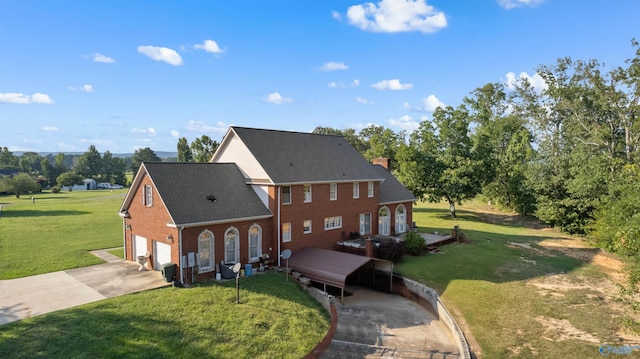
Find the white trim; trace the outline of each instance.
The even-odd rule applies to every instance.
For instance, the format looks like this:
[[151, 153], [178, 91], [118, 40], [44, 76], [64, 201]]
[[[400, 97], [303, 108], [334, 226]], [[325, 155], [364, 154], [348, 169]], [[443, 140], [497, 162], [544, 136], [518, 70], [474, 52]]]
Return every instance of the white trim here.
[[272, 218], [274, 216], [270, 214], [268, 215], [249, 217], [233, 218], [214, 221], [198, 222], [181, 224], [169, 223], [165, 224], [169, 227], [174, 228], [184, 227], [182, 228], [189, 228], [201, 226], [222, 224], [229, 223], [234, 223], [246, 221], [254, 221], [256, 220]]

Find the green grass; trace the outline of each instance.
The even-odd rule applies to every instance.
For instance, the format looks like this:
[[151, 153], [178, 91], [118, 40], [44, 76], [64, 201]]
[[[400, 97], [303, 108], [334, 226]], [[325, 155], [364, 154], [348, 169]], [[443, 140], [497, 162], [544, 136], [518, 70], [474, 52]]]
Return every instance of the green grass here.
[[293, 281], [286, 282], [281, 274], [271, 273], [240, 279], [240, 304], [236, 304], [235, 280], [223, 283], [210, 283], [187, 289], [167, 288], [149, 291], [106, 300], [3, 325], [0, 329], [0, 358], [7, 358], [255, 358], [300, 358], [312, 350], [327, 332], [330, 320], [326, 312]]
[[108, 252], [121, 258], [124, 258], [124, 248], [116, 248], [118, 249], [108, 250]]
[[0, 279], [10, 279], [102, 263], [103, 261], [87, 252], [91, 250], [117, 247], [122, 245], [122, 220], [118, 217], [117, 212], [127, 190], [103, 191], [81, 191], [54, 193], [46, 192], [35, 194], [36, 202], [32, 203], [29, 195], [23, 195], [20, 199], [7, 195], [0, 196], [0, 203], [2, 207], [2, 217], [0, 217]]
[[[598, 266], [537, 245], [541, 240], [566, 238], [563, 234], [556, 231], [520, 223], [502, 224], [500, 215], [475, 212], [483, 206], [476, 201], [458, 209], [459, 219], [449, 219], [447, 206], [443, 204], [420, 204], [414, 208], [414, 219], [422, 232], [450, 232], [454, 225], [459, 225], [468, 239], [468, 243], [447, 245], [440, 248], [441, 252], [418, 257], [407, 256], [395, 267], [396, 271], [436, 289], [450, 310], [457, 315], [459, 322], [465, 322], [485, 358], [537, 357], [546, 358], [595, 358], [600, 356], [598, 350], [601, 343], [622, 344], [636, 344], [620, 342], [615, 333], [623, 327], [623, 315], [602, 298], [601, 288], [607, 277]], [[591, 342], [575, 337], [560, 340], [561, 329], [551, 330], [539, 321], [546, 318], [562, 321], [566, 320], [580, 332], [589, 333], [595, 339]], [[527, 281], [557, 278], [559, 274], [568, 283], [576, 284], [575, 288], [561, 291], [555, 295], [542, 292]], [[531, 249], [508, 245], [510, 242], [530, 244]], [[598, 250], [586, 248], [581, 252], [595, 254]]]

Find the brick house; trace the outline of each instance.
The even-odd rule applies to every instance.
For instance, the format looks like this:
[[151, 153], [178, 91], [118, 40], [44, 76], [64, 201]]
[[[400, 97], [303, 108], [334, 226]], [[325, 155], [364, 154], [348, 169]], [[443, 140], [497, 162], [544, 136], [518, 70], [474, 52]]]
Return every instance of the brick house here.
[[119, 212], [122, 218], [126, 260], [135, 261], [137, 256], [151, 254], [149, 265], [158, 270], [164, 262], [178, 263], [179, 276], [183, 282], [193, 282], [215, 277], [217, 263], [239, 263], [257, 266], [262, 255], [268, 255], [279, 264], [280, 254], [286, 249], [296, 252], [305, 247], [333, 249], [336, 243], [357, 233], [365, 237], [376, 235], [399, 235], [410, 229], [414, 196], [393, 177], [387, 166], [369, 163], [341, 136], [235, 127], [230, 127], [209, 163], [142, 163]]

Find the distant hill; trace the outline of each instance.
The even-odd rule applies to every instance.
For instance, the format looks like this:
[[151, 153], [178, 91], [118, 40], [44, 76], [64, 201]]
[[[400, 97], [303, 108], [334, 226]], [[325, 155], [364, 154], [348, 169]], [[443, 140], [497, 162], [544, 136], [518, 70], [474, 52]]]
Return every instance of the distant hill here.
[[[162, 159], [173, 158], [177, 158], [177, 152], [158, 151], [154, 151], [158, 157]], [[115, 153], [111, 155], [114, 157], [123, 158], [132, 157], [134, 153], [127, 153], [115, 154]], [[60, 152], [38, 152], [39, 155], [44, 157], [50, 154], [56, 155]], [[71, 155], [78, 156], [83, 154], [85, 152], [62, 152], [66, 155]], [[26, 151], [16, 151], [12, 153], [17, 156], [21, 156]], [[103, 155], [103, 153], [100, 154]]]

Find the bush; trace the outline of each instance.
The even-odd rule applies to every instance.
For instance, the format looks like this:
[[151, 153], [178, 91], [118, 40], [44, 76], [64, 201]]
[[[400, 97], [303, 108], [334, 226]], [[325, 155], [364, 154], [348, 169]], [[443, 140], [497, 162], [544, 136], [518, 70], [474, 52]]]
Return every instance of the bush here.
[[58, 186], [54, 186], [52, 187], [51, 188], [51, 193], [59, 193], [61, 190], [62, 189]]
[[404, 242], [406, 250], [408, 254], [416, 256], [421, 255], [425, 248], [425, 241], [418, 233], [414, 232], [409, 232], [405, 234], [405, 240]]
[[391, 238], [381, 240], [379, 245], [375, 250], [375, 257], [381, 259], [389, 260], [393, 262], [399, 261], [405, 253], [405, 247], [403, 243], [399, 243]]

